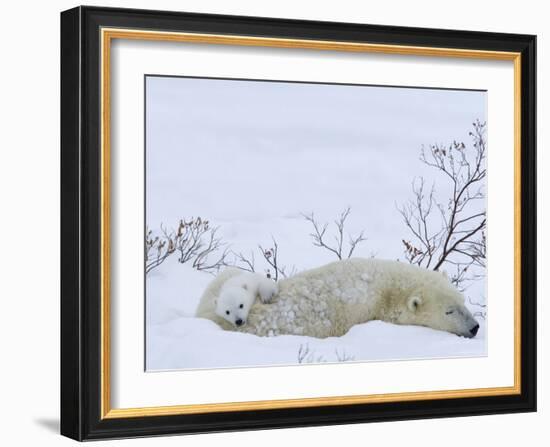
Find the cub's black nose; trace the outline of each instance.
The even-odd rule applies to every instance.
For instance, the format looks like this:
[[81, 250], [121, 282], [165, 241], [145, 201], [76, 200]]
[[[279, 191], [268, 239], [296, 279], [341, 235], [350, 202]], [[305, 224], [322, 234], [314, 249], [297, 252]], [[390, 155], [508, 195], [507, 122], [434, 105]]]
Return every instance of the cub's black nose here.
[[480, 324], [476, 324], [473, 328], [470, 329], [470, 332], [472, 336], [475, 336], [476, 335], [478, 331], [480, 326], [478, 325]]
[[[235, 323], [237, 326], [241, 326], [243, 324], [243, 320], [241, 319], [237, 319], [235, 322]], [[477, 333], [477, 330], [476, 331]]]

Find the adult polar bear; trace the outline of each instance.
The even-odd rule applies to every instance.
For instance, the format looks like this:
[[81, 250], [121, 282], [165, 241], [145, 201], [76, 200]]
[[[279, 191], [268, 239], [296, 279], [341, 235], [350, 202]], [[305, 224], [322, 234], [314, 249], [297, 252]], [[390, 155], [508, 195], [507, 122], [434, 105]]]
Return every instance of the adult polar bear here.
[[470, 338], [476, 335], [480, 326], [465, 306], [463, 297], [450, 282], [446, 275], [396, 261], [354, 258], [335, 262], [318, 268], [302, 272], [290, 278], [279, 281], [279, 290], [271, 304], [263, 304], [258, 301], [251, 307], [246, 326], [236, 328], [215, 314], [216, 301], [222, 286], [228, 279], [243, 272], [234, 268], [227, 269], [218, 275], [205, 290], [198, 307], [197, 316], [212, 320], [225, 329], [265, 336], [288, 334], [305, 335], [320, 338], [344, 335], [352, 326], [374, 320], [378, 320], [398, 324], [425, 326]]

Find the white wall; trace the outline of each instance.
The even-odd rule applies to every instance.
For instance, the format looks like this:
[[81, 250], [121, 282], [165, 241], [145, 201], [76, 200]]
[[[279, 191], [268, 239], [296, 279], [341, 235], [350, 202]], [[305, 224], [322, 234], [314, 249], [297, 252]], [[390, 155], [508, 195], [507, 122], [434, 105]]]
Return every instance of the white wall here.
[[[59, 252], [59, 12], [78, 4], [70, 1], [13, 1], [2, 4], [0, 92], [1, 134], [0, 184], [1, 188], [0, 235], [2, 254], [0, 258], [2, 283], [0, 293], [4, 311], [0, 314], [2, 391], [0, 397], [3, 444], [68, 445], [70, 441], [57, 436], [59, 377]], [[545, 70], [550, 59], [546, 40], [550, 37], [545, 2], [525, 0], [518, 2], [463, 0], [459, 2], [425, 1], [362, 2], [347, 0], [325, 2], [317, 1], [198, 0], [114, 1], [86, 2], [100, 5], [293, 18], [359, 22], [380, 24], [527, 33], [538, 34], [539, 124], [538, 134], [539, 174], [550, 169], [550, 158], [543, 152], [549, 100], [544, 84]], [[114, 442], [110, 444], [155, 445], [176, 445], [203, 446], [223, 443], [242, 445], [296, 445], [307, 442], [328, 445], [350, 442], [365, 443], [374, 446], [384, 443], [432, 446], [453, 446], [520, 443], [530, 439], [535, 446], [545, 442], [535, 440], [548, 436], [550, 394], [544, 380], [543, 370], [547, 373], [549, 353], [543, 357], [543, 347], [550, 338], [549, 325], [544, 328], [539, 324], [539, 410], [538, 414], [473, 417], [467, 418], [224, 434]], [[542, 253], [550, 248], [550, 242], [544, 231], [539, 231], [539, 323], [545, 311], [541, 303], [549, 288], [542, 278], [546, 272], [548, 257]], [[550, 187], [550, 177], [539, 175], [539, 229], [548, 221], [549, 206], [542, 203]]]

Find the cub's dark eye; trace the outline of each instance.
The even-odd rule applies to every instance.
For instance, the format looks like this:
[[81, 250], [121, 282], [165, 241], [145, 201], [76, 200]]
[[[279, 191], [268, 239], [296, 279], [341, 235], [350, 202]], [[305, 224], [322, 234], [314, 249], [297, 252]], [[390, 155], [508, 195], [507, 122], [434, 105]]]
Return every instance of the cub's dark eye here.
[[455, 313], [453, 312], [455, 311], [451, 310], [444, 313], [447, 315], [449, 315]]
[[230, 311], [228, 310], [226, 310], [226, 314], [229, 315], [230, 313]]
[[243, 304], [239, 304], [241, 305], [238, 307], [242, 309], [243, 308]]

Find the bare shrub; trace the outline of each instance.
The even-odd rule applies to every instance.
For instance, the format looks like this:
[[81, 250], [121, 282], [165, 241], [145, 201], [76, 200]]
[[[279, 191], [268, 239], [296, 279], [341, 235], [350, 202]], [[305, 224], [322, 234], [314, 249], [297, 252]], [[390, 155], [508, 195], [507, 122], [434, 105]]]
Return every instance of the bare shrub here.
[[327, 363], [326, 359], [322, 355], [316, 356], [315, 351], [311, 350], [310, 349], [308, 344], [301, 344], [298, 349], [297, 358], [299, 364], [308, 363], [308, 364], [313, 363]]
[[336, 348], [335, 350], [336, 358], [338, 362], [342, 362], [355, 361], [355, 356], [347, 354], [345, 350], [341, 350], [343, 351], [341, 352]]
[[[299, 364], [324, 363], [330, 362], [322, 355], [317, 355], [314, 350], [310, 349], [309, 344], [300, 344], [297, 354], [297, 360]], [[345, 350], [339, 351], [337, 347], [335, 350], [335, 362], [346, 362], [355, 360], [355, 356], [347, 354]]]
[[470, 305], [478, 309], [478, 310], [471, 313], [475, 317], [479, 317], [485, 320], [486, 319], [487, 311], [486, 312], [487, 305], [480, 302], [475, 302], [470, 299], [472, 298], [468, 298]]
[[[264, 262], [264, 271], [267, 277], [278, 281], [280, 277], [286, 278], [292, 275], [296, 272], [296, 268], [294, 266], [290, 268], [284, 265], [281, 265], [279, 261], [279, 246], [275, 238], [272, 236], [272, 243], [271, 247], [265, 249], [262, 245], [258, 245], [258, 249]], [[257, 271], [255, 255], [253, 251], [251, 251], [249, 256], [245, 255], [241, 252], [232, 252], [233, 256], [233, 260], [232, 265], [245, 271], [253, 272]]]
[[254, 251], [252, 249], [247, 257], [241, 252], [232, 252], [234, 257], [233, 266], [234, 266], [244, 271], [252, 272], [256, 272], [256, 267]]
[[146, 274], [161, 264], [171, 255], [177, 253], [179, 264], [191, 263], [196, 270], [215, 274], [221, 268], [227, 265], [229, 250], [218, 235], [218, 227], [211, 227], [208, 220], [198, 217], [187, 220], [181, 219], [176, 230], [167, 230], [165, 226], [161, 224], [162, 236], [154, 236], [151, 230], [146, 229]]
[[[258, 247], [265, 261], [269, 266], [266, 272], [267, 278], [272, 278], [277, 282], [280, 276], [286, 278], [292, 275], [296, 272], [296, 268], [294, 266], [290, 269], [285, 266], [282, 266], [279, 262], [278, 256], [279, 252], [279, 247], [275, 238], [272, 238], [273, 245], [269, 248], [264, 248], [260, 245]], [[271, 269], [273, 269], [273, 274], [271, 273]]]
[[448, 197], [440, 200], [436, 197], [434, 184], [429, 190], [423, 177], [414, 180], [412, 185], [413, 199], [398, 208], [406, 226], [411, 234], [411, 240], [402, 239], [406, 260], [412, 264], [439, 271], [444, 266], [454, 271], [451, 275], [451, 279], [459, 288], [466, 281], [478, 279], [479, 275], [471, 273], [473, 265], [484, 269], [486, 256], [486, 211], [474, 211], [472, 205], [476, 202], [485, 198], [484, 180], [486, 176], [486, 149], [485, 132], [486, 124], [477, 120], [473, 125], [473, 130], [469, 134], [472, 138], [472, 145], [468, 147], [462, 142], [454, 142], [448, 146], [432, 145], [421, 150], [420, 160], [427, 166], [434, 168], [447, 179], [451, 191]]
[[[357, 246], [362, 242], [367, 240], [364, 236], [364, 231], [361, 231], [356, 237], [346, 233], [345, 228], [346, 221], [351, 212], [351, 208], [347, 207], [334, 222], [337, 232], [333, 235], [334, 243], [330, 245], [325, 238], [329, 237], [326, 235], [329, 224], [327, 223], [322, 224], [317, 221], [313, 213], [309, 214], [303, 214], [304, 218], [311, 223], [314, 232], [310, 233], [314, 246], [326, 249], [332, 253], [340, 260], [351, 257]], [[345, 241], [347, 235], [347, 244]]]
[[145, 272], [148, 273], [152, 270], [160, 265], [171, 255], [175, 252], [175, 245], [172, 238], [163, 238], [154, 235], [152, 231], [147, 226], [145, 236]]
[[[182, 264], [191, 262], [194, 269], [211, 273], [217, 273], [222, 267], [231, 266], [250, 272], [263, 271], [267, 277], [277, 281], [281, 278], [287, 278], [295, 274], [297, 270], [295, 266], [291, 267], [281, 264], [279, 257], [279, 244], [273, 236], [271, 245], [265, 247], [259, 244], [258, 248], [262, 265], [258, 266], [257, 259], [253, 250], [248, 254], [231, 250], [218, 235], [219, 227], [211, 227], [208, 220], [198, 217], [187, 220], [182, 219], [175, 230], [169, 230], [161, 223], [161, 236], [157, 236], [147, 229], [146, 234], [146, 269], [147, 273], [162, 264], [170, 255], [177, 253], [178, 261]], [[316, 221], [313, 212], [309, 215], [303, 215], [313, 226], [315, 232], [310, 234], [315, 246], [324, 248], [332, 252], [340, 259], [351, 257], [358, 245], [366, 239], [363, 231], [357, 236], [348, 235], [345, 229], [346, 221], [351, 211], [348, 206], [334, 222], [337, 231], [334, 236], [335, 244], [331, 246], [325, 240], [328, 224], [320, 224]]]
[[[335, 243], [331, 245], [326, 241], [329, 224], [327, 223], [322, 224], [317, 221], [313, 213], [309, 214], [302, 214], [305, 219], [313, 225], [313, 233], [310, 233], [314, 246], [323, 248], [331, 252], [339, 259], [350, 258], [360, 243], [367, 240], [364, 236], [364, 231], [361, 231], [358, 236], [353, 236], [346, 232], [345, 225], [348, 218], [351, 212], [351, 208], [347, 207], [334, 222], [336, 232], [333, 236]], [[282, 278], [287, 278], [295, 274], [297, 270], [295, 266], [289, 267], [281, 264], [279, 260], [279, 245], [273, 236], [271, 247], [258, 246], [259, 251], [264, 265], [263, 270], [268, 278], [272, 278], [276, 281]], [[256, 258], [253, 250], [247, 255], [242, 252], [232, 252], [233, 256], [233, 260], [230, 264], [245, 271], [256, 272], [260, 267], [257, 266]]]

